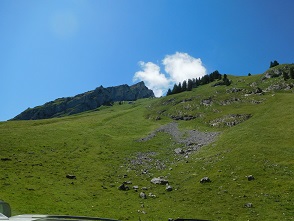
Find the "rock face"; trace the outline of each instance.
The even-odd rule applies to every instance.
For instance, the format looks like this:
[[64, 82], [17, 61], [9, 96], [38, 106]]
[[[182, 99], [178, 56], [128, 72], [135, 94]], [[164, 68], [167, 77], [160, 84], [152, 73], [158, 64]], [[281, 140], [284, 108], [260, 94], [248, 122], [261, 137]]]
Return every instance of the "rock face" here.
[[145, 86], [144, 82], [140, 82], [131, 86], [125, 85], [127, 84], [114, 87], [105, 88], [101, 86], [92, 91], [86, 92], [82, 94], [77, 95], [73, 97], [61, 98], [55, 100], [44, 104], [44, 105], [33, 108], [29, 108], [18, 115], [11, 120], [30, 120], [51, 118], [80, 113], [86, 111], [92, 110], [97, 108], [103, 105], [109, 105], [113, 102], [120, 101], [134, 101], [141, 98], [147, 98], [154, 97], [153, 91], [149, 89]]

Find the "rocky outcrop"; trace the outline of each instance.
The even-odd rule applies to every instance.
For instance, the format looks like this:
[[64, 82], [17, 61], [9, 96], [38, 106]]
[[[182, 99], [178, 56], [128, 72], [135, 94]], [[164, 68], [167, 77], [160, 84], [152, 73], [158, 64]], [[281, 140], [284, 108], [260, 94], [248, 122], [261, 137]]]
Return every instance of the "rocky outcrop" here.
[[121, 101], [134, 101], [138, 99], [154, 97], [153, 91], [149, 89], [145, 86], [144, 82], [140, 82], [136, 84], [131, 86], [126, 85], [126, 84], [118, 86], [105, 88], [101, 86], [92, 91], [80, 94], [73, 97], [61, 98], [55, 100], [33, 108], [29, 108], [18, 115], [11, 120], [28, 120], [43, 119], [63, 116], [75, 114], [95, 109], [103, 105], [109, 105], [114, 102]]
[[220, 127], [225, 126], [232, 127], [249, 119], [249, 118], [253, 116], [250, 114], [231, 114], [218, 118], [214, 120], [210, 121], [210, 125], [214, 127]]
[[266, 80], [266, 79], [279, 77], [285, 75], [285, 74], [289, 76], [290, 78], [290, 69], [293, 69], [294, 67], [294, 65], [292, 64], [285, 64], [283, 65], [279, 65], [271, 68], [267, 70], [264, 74], [262, 78], [262, 80]]

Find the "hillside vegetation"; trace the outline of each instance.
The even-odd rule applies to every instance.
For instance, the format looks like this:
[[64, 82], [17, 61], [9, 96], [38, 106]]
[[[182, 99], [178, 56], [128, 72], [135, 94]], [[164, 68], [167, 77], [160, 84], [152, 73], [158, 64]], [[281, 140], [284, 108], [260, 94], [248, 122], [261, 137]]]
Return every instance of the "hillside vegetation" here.
[[[1, 187], [0, 198], [11, 204], [14, 215], [27, 213], [50, 214], [65, 214], [113, 218], [121, 220], [166, 220], [179, 217], [213, 220], [294, 220], [294, 152], [292, 131], [294, 131], [294, 108], [293, 79], [284, 80], [282, 73], [294, 65], [279, 65], [260, 75], [241, 77], [227, 75], [232, 82], [230, 86], [212, 87], [213, 83], [196, 88], [191, 91], [168, 96], [162, 98], [142, 99], [132, 103], [116, 104], [110, 107], [101, 107], [96, 110], [66, 117], [41, 120], [0, 122], [0, 183]], [[188, 140], [191, 131], [203, 135], [216, 135], [210, 144], [182, 142], [179, 138]], [[153, 177], [163, 177], [173, 189], [167, 192], [165, 185], [158, 185], [150, 182]], [[159, 129], [173, 122], [173, 134]], [[131, 188], [125, 191], [117, 189], [124, 182]], [[209, 177], [211, 182], [199, 183], [203, 177]], [[147, 199], [139, 197], [140, 192], [145, 192]], [[133, 190], [133, 186], [138, 186], [138, 191]], [[248, 181], [251, 174], [255, 179]]]

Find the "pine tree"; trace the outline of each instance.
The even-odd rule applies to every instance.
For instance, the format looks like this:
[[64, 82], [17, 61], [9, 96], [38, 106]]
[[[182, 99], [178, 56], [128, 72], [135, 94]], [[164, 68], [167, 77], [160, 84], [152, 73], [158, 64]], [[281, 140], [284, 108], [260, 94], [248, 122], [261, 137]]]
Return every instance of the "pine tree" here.
[[223, 79], [224, 84], [227, 86], [229, 86], [231, 83], [232, 82], [228, 79], [227, 74], [224, 74]]
[[292, 66], [289, 71], [290, 78], [293, 79], [294, 79], [294, 68]]
[[182, 91], [187, 91], [187, 83], [185, 79], [182, 84], [182, 90], [180, 91], [184, 92]]
[[191, 91], [193, 87], [193, 81], [190, 79], [188, 79], [187, 91]]
[[271, 60], [270, 64], [270, 68], [274, 67], [280, 64], [278, 63], [275, 59], [273, 63]]
[[208, 75], [206, 75], [202, 77], [201, 80], [201, 85], [204, 85], [209, 83], [209, 79], [210, 80]]
[[178, 93], [177, 90], [178, 92], [178, 88], [177, 84], [174, 84], [172, 91], [171, 95], [172, 94], [174, 94]]
[[180, 81], [177, 88], [177, 93], [178, 93], [182, 92], [182, 86]]

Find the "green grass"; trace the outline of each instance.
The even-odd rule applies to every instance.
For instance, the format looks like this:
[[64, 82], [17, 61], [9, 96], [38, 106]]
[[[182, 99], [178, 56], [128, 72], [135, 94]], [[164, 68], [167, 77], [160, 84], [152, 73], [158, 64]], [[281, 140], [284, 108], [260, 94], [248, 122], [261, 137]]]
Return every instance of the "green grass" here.
[[[233, 81], [231, 86], [212, 87], [208, 85], [202, 86], [191, 91], [158, 99], [143, 99], [131, 104], [115, 105], [111, 107], [102, 107], [97, 110], [67, 117], [33, 121], [12, 121], [0, 123], [0, 157], [12, 159], [8, 161], [0, 160], [0, 198], [11, 204], [14, 215], [28, 213], [51, 214], [65, 214], [114, 218], [122, 220], [166, 220], [171, 217], [198, 218], [216, 220], [293, 220], [294, 214], [294, 173], [294, 138], [291, 133], [294, 129], [294, 95], [292, 91], [282, 92], [270, 92], [263, 95], [244, 96], [249, 91], [254, 89], [249, 85], [255, 81], [259, 87], [264, 88], [281, 78], [269, 79], [261, 82], [261, 74], [248, 77], [229, 76]], [[196, 115], [200, 117], [190, 121], [178, 121], [180, 130], [195, 129], [203, 131], [218, 131], [222, 133], [215, 142], [190, 155], [187, 159], [174, 155], [173, 150], [180, 146], [166, 133], [158, 133], [156, 137], [146, 142], [136, 142], [161, 126], [172, 121], [170, 115]], [[208, 122], [230, 114], [252, 114], [251, 118], [233, 127], [211, 127]], [[157, 198], [140, 199], [138, 190], [118, 191], [118, 186], [124, 181], [132, 181], [131, 186], [148, 187], [146, 194], [153, 193]], [[165, 186], [154, 185], [150, 183], [151, 178], [165, 176], [174, 188], [171, 192], [165, 192]], [[140, 153], [147, 154], [152, 161], [148, 164], [134, 166], [129, 162]], [[211, 106], [202, 106], [201, 101], [210, 97], [213, 102]], [[207, 175], [213, 182], [200, 185], [200, 179]], [[237, 98], [240, 100], [227, 105], [221, 105], [221, 101]], [[227, 90], [235, 87], [245, 90], [237, 93], [227, 93]], [[167, 168], [160, 170], [156, 169], [157, 163], [163, 163]], [[78, 179], [72, 180], [66, 178], [66, 174], [74, 174]], [[244, 208], [245, 203], [253, 203], [253, 208]], [[247, 181], [247, 175], [253, 175], [255, 180]], [[142, 175], [142, 170], [147, 168], [150, 172]]]

